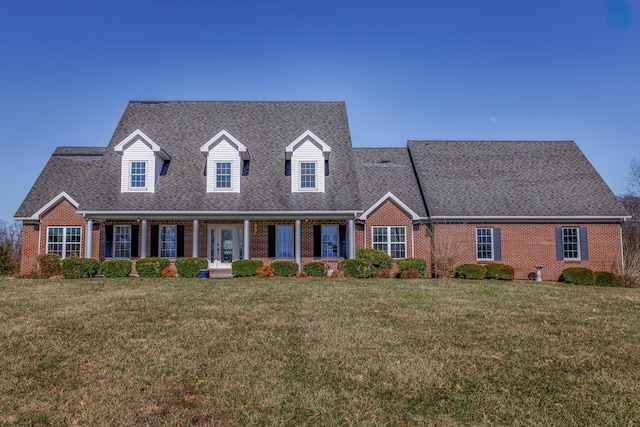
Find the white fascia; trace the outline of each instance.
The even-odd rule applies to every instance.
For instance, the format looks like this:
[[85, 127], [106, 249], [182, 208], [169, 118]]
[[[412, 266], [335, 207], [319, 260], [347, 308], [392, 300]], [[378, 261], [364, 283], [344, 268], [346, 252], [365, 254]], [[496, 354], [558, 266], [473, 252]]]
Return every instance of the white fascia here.
[[192, 218], [205, 219], [209, 218], [258, 219], [290, 219], [294, 218], [307, 219], [317, 219], [356, 218], [361, 211], [79, 211], [78, 213], [87, 217], [111, 219], [128, 219], [145, 218], [150, 219]]
[[232, 144], [235, 145], [243, 160], [249, 160], [249, 154], [247, 148], [239, 141], [228, 132], [223, 129], [217, 134], [203, 145], [199, 150], [206, 155], [217, 143], [225, 139]]
[[285, 151], [286, 155], [286, 159], [291, 159], [291, 155], [298, 145], [308, 139], [309, 139], [320, 148], [326, 160], [327, 159], [331, 150], [331, 148], [311, 131], [307, 130], [295, 140], [290, 144], [286, 147]]
[[435, 223], [440, 222], [444, 223], [449, 222], [623, 222], [632, 217], [629, 216], [432, 216], [424, 219]]
[[63, 191], [60, 193], [36, 212], [28, 219], [33, 220], [39, 220], [41, 215], [52, 207], [57, 203], [63, 198], [70, 202], [76, 209], [80, 204], [65, 192]]
[[366, 220], [369, 214], [376, 210], [379, 206], [387, 200], [390, 199], [403, 209], [406, 213], [410, 215], [412, 219], [416, 221], [421, 219], [419, 215], [417, 214], [398, 198], [390, 192], [388, 192], [375, 203], [360, 216], [360, 219]]
[[152, 140], [140, 130], [137, 129], [119, 143], [114, 149], [115, 152], [122, 153], [128, 144], [140, 140], [151, 148], [155, 155], [159, 157], [164, 160], [170, 160], [171, 158], [165, 151], [161, 149], [159, 145]]

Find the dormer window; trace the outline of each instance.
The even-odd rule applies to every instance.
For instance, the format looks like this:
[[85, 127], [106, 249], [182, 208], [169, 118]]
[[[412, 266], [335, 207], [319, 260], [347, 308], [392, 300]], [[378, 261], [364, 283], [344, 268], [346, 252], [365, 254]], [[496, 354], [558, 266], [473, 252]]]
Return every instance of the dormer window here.
[[249, 154], [245, 146], [229, 133], [223, 129], [216, 135], [201, 147], [201, 151], [206, 157], [207, 192], [229, 192], [240, 193], [241, 176], [248, 174]]
[[156, 182], [160, 176], [166, 173], [171, 157], [146, 135], [141, 130], [136, 130], [116, 146], [114, 150], [122, 156], [121, 167], [121, 192], [155, 192]]
[[291, 175], [291, 192], [325, 192], [325, 178], [328, 174], [328, 165], [331, 148], [318, 137], [309, 130], [307, 130], [287, 147], [285, 151], [285, 175]]

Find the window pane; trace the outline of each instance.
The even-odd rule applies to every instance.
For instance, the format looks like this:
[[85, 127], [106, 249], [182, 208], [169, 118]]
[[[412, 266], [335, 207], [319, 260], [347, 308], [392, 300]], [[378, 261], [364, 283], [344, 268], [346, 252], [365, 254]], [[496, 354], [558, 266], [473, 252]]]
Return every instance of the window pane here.
[[315, 188], [315, 181], [316, 175], [315, 168], [316, 164], [312, 163], [302, 162], [300, 165], [300, 180], [301, 178], [300, 184], [302, 188]]
[[563, 245], [564, 259], [579, 259], [579, 235], [578, 228], [563, 228]]
[[131, 226], [114, 226], [114, 258], [131, 258]]
[[73, 256], [80, 256], [81, 240], [81, 227], [67, 227], [65, 231], [66, 231], [66, 236], [65, 241], [66, 243], [64, 253], [64, 257]]
[[293, 231], [292, 226], [277, 226], [276, 253], [277, 258], [293, 258]]
[[176, 258], [177, 238], [176, 230], [176, 226], [161, 226], [160, 229], [160, 257], [167, 258]]
[[373, 249], [383, 250], [385, 253], [388, 253], [388, 227], [372, 227], [373, 242], [373, 246], [372, 244]]
[[338, 226], [334, 225], [328, 226], [322, 226], [322, 257], [338, 257]]
[[231, 162], [220, 162], [216, 164], [216, 188], [231, 188]]
[[477, 255], [477, 259], [493, 259], [493, 241], [492, 237], [493, 229], [491, 228], [477, 228], [476, 231]]
[[140, 188], [145, 187], [146, 175], [146, 162], [131, 162], [131, 187]]
[[393, 258], [406, 258], [406, 242], [405, 227], [390, 227], [390, 231], [391, 243], [390, 247], [391, 251], [390, 256]]
[[63, 235], [64, 231], [63, 227], [51, 227], [48, 229], [47, 248], [47, 253], [56, 254], [63, 256]]

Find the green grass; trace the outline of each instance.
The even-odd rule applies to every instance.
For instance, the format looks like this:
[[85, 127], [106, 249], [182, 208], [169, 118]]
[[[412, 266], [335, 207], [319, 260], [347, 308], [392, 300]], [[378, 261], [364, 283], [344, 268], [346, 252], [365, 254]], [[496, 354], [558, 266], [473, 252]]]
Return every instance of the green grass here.
[[116, 425], [148, 426], [245, 425], [391, 426], [440, 425], [630, 426], [640, 424], [640, 291], [632, 289], [588, 287], [503, 281], [271, 279], [253, 280], [153, 279], [25, 280], [0, 278], [0, 426], [93, 426]]

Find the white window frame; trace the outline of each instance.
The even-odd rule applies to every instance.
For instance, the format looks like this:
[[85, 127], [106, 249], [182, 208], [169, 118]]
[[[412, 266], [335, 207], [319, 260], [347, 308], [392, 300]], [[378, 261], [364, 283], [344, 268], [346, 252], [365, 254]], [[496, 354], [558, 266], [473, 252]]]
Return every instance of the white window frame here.
[[[158, 249], [159, 257], [173, 259], [177, 258], [177, 225], [160, 225], [158, 234], [159, 236]], [[172, 230], [173, 241], [167, 240], [168, 231]], [[169, 238], [171, 235], [169, 233]]]
[[476, 229], [476, 259], [479, 261], [493, 261], [495, 256], [495, 250], [494, 246], [495, 242], [494, 236], [494, 232], [493, 228], [487, 227], [480, 227]]
[[[563, 260], [581, 260], [580, 230], [580, 227], [562, 227]], [[567, 256], [567, 254], [573, 254], [574, 252], [577, 256], [576, 257], [572, 256]]]
[[[113, 230], [113, 242], [112, 257], [115, 259], [131, 259], [132, 233], [132, 229], [131, 225], [114, 225]], [[120, 229], [128, 229], [128, 240], [120, 240], [121, 238], [126, 236], [122, 232], [118, 233]]]
[[[338, 225], [321, 225], [321, 258], [338, 258], [340, 255], [340, 229]], [[330, 234], [324, 230], [330, 228], [335, 229], [335, 240], [331, 239], [325, 239], [325, 236], [329, 236]], [[330, 254], [329, 251], [325, 251], [325, 244], [330, 245], [328, 244], [335, 245], [335, 252], [332, 250]], [[333, 237], [333, 231], [330, 236]]]
[[[299, 161], [299, 187], [300, 191], [316, 191], [318, 183], [318, 165], [316, 161]], [[304, 186], [303, 183], [305, 177], [313, 177], [313, 186]], [[307, 173], [303, 173], [304, 165], [313, 165], [313, 174]]]
[[[292, 225], [276, 225], [276, 258], [282, 258], [287, 259], [294, 258], [294, 231]], [[290, 230], [290, 239], [287, 238], [288, 242], [281, 239], [280, 233], [280, 229], [285, 229], [285, 228]], [[287, 256], [281, 255], [281, 252], [286, 251], [284, 250], [290, 251], [290, 255]], [[284, 245], [286, 242], [287, 247], [281, 249], [281, 245]]]
[[[371, 240], [373, 249], [379, 249], [386, 253], [394, 259], [402, 259], [407, 257], [407, 237], [406, 226], [372, 226], [372, 236]], [[397, 240], [401, 234], [405, 238], [402, 240]], [[402, 234], [397, 232], [402, 229]], [[393, 256], [396, 255], [400, 255], [402, 252], [403, 256]], [[384, 230], [384, 234], [380, 232]]]
[[[63, 259], [69, 256], [75, 256], [80, 257], [82, 253], [82, 227], [78, 226], [51, 226], [47, 228], [47, 240], [46, 253], [58, 254]], [[50, 241], [52, 230], [60, 229], [62, 233], [60, 234], [56, 234], [56, 236], [60, 236], [61, 240], [59, 241]], [[70, 229], [75, 229], [79, 233], [70, 233]], [[77, 235], [77, 241], [69, 241], [69, 240]], [[77, 251], [71, 248], [77, 245]], [[60, 248], [60, 250], [56, 250], [55, 246]]]
[[[142, 191], [147, 190], [147, 176], [148, 166], [147, 161], [143, 160], [131, 160], [129, 163], [129, 189], [132, 191]], [[139, 164], [144, 165], [144, 173], [138, 173], [134, 174], [134, 164]], [[143, 181], [143, 185], [134, 185], [134, 177], [142, 177]]]
[[[214, 187], [216, 191], [233, 191], [233, 172], [234, 162], [230, 160], [226, 161], [215, 161], [214, 164], [215, 169], [214, 174], [215, 174], [214, 179]], [[228, 174], [219, 174], [219, 165], [228, 165]], [[228, 177], [228, 186], [220, 186], [218, 179], [220, 177]]]

